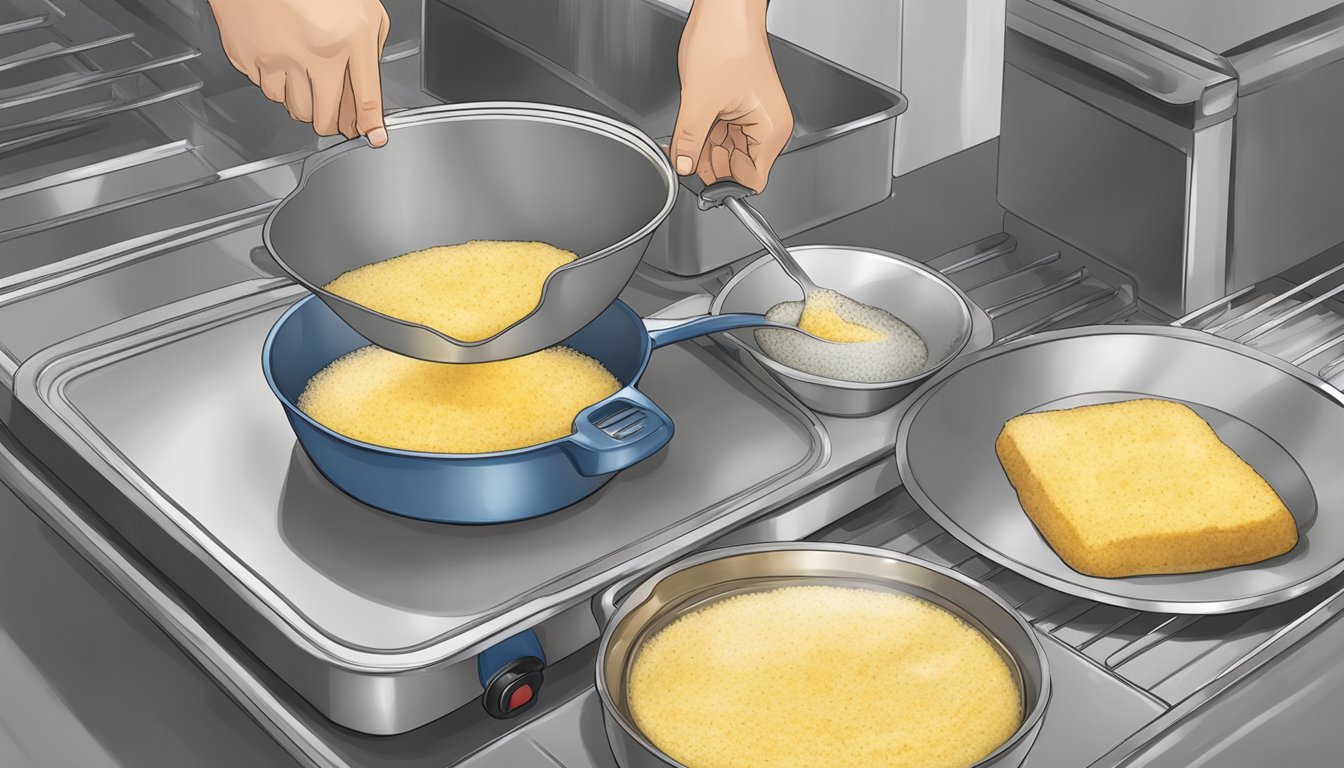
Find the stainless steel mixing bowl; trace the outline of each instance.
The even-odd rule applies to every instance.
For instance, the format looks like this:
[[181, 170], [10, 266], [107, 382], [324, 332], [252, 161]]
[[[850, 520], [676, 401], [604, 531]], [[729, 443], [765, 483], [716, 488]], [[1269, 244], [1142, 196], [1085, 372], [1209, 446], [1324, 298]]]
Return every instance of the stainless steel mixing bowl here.
[[[910, 259], [892, 253], [856, 247], [826, 246], [799, 246], [788, 250], [814, 283], [890, 313], [918, 332], [928, 349], [928, 361], [918, 373], [899, 381], [874, 383], [849, 382], [817, 376], [782, 365], [762, 352], [749, 331], [729, 335], [799, 400], [817, 412], [839, 416], [867, 416], [891, 407], [912, 392], [914, 388], [962, 352], [971, 339], [973, 324], [970, 299], [940, 272]], [[763, 313], [780, 302], [802, 300], [802, 291], [769, 254], [751, 263], [729, 281], [713, 302], [712, 313]]]
[[626, 697], [626, 680], [641, 644], [672, 620], [713, 600], [735, 594], [803, 584], [862, 587], [902, 592], [927, 600], [953, 613], [983, 633], [999, 650], [1015, 676], [1022, 699], [1023, 722], [1010, 739], [971, 768], [1015, 768], [1022, 765], [1039, 732], [1050, 696], [1050, 680], [1044, 648], [1023, 618], [991, 592], [955, 571], [882, 549], [850, 545], [818, 543], [768, 543], [712, 550], [686, 559], [646, 579], [617, 606], [618, 587], [601, 594], [594, 603], [594, 613], [604, 628], [596, 662], [596, 687], [602, 703], [606, 731], [617, 763], [624, 768], [678, 768], [682, 765], [659, 750], [636, 727]]
[[[387, 120], [390, 142], [376, 151], [362, 141], [347, 141], [312, 155], [305, 163], [298, 187], [276, 207], [265, 223], [262, 236], [273, 258], [290, 275], [321, 298], [350, 326], [375, 344], [412, 357], [443, 363], [474, 363], [520, 356], [556, 344], [592, 321], [615, 300], [638, 266], [652, 233], [671, 211], [676, 195], [675, 175], [659, 146], [634, 128], [594, 114], [555, 106], [508, 103], [483, 103], [434, 107], [398, 113]], [[322, 287], [346, 271], [421, 249], [475, 239], [541, 241], [575, 252], [580, 258], [554, 271], [545, 282], [539, 305], [532, 313], [489, 338], [469, 343], [422, 325], [386, 315], [328, 293]]]

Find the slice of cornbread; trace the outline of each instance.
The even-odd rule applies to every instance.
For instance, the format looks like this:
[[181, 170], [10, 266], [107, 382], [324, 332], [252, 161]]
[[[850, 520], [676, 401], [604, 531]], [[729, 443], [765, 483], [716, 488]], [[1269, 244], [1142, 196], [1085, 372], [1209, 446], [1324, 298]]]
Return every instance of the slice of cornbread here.
[[1029, 414], [1009, 419], [995, 442], [996, 453], [1028, 516], [1060, 557], [1073, 569], [1092, 576], [1107, 577], [1200, 572], [1261, 561], [1290, 551], [1298, 542], [1295, 520], [1270, 485], [1224, 443], [1201, 417], [1183, 404], [1153, 399], [1143, 399]]

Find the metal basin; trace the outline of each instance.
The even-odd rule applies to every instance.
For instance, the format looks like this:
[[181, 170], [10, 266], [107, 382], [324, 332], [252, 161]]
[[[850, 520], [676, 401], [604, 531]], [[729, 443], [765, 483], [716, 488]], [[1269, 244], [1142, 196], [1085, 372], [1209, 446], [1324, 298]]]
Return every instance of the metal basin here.
[[[592, 321], [614, 301], [639, 264], [652, 233], [671, 211], [675, 196], [674, 174], [664, 154], [647, 136], [620, 122], [577, 110], [543, 105], [484, 103], [410, 110], [388, 118], [390, 142], [376, 151], [361, 141], [347, 141], [315, 154], [305, 162], [299, 185], [269, 216], [262, 231], [265, 243], [277, 263], [366, 339], [401, 354], [435, 362], [472, 363], [516, 357], [556, 344]], [[580, 258], [555, 270], [545, 282], [536, 310], [490, 338], [467, 343], [415, 322], [397, 319], [328, 293], [322, 287], [346, 271], [417, 250], [476, 239], [543, 241], [575, 252]]]
[[[899, 381], [874, 383], [848, 382], [816, 376], [782, 365], [759, 350], [752, 333], [740, 332], [729, 335], [799, 400], [817, 412], [853, 417], [871, 415], [893, 406], [964, 350], [971, 338], [973, 323], [969, 298], [942, 274], [913, 260], [887, 252], [855, 247], [827, 246], [803, 246], [788, 249], [813, 282], [890, 313], [908, 324], [920, 335], [928, 349], [928, 361], [918, 373]], [[750, 264], [730, 280], [713, 302], [712, 313], [763, 313], [780, 302], [801, 300], [804, 295], [774, 259], [768, 254]]]
[[606, 731], [617, 763], [624, 768], [677, 768], [682, 765], [656, 748], [636, 727], [626, 699], [626, 679], [642, 642], [670, 621], [718, 597], [787, 585], [812, 584], [874, 588], [901, 592], [927, 600], [953, 613], [986, 635], [998, 648], [1014, 673], [1022, 699], [1023, 723], [1003, 745], [970, 768], [1015, 768], [1023, 763], [1039, 731], [1050, 695], [1050, 681], [1045, 653], [1034, 632], [1014, 610], [983, 587], [954, 571], [889, 551], [853, 545], [813, 543], [771, 544], [718, 549], [689, 558], [646, 579], [617, 608], [614, 588], [599, 596], [593, 608], [600, 624], [605, 624], [596, 662], [596, 687], [602, 703]]

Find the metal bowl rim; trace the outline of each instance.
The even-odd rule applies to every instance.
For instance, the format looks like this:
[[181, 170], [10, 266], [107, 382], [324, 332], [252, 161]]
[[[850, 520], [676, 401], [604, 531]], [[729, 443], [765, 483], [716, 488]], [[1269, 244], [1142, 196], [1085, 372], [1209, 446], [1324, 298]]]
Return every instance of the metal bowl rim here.
[[584, 129], [616, 141], [644, 155], [664, 179], [667, 195], [662, 209], [636, 231], [616, 243], [556, 268], [545, 278], [537, 305], [528, 314], [489, 337], [474, 341], [458, 340], [430, 326], [391, 316], [328, 292], [295, 271], [276, 250], [271, 235], [273, 224], [287, 206], [305, 190], [312, 174], [351, 151], [377, 151], [359, 139], [347, 140], [313, 153], [304, 160], [298, 183], [269, 213], [262, 227], [262, 240], [273, 260], [292, 278], [328, 303], [336, 303], [406, 328], [427, 331], [455, 347], [473, 349], [494, 342], [525, 323], [543, 306], [555, 275], [605, 258], [652, 234], [670, 214], [676, 201], [679, 185], [667, 157], [653, 140], [633, 126], [595, 113], [561, 106], [523, 102], [472, 102], [405, 110], [389, 115], [384, 125], [389, 132], [430, 124], [489, 118], [511, 118], [568, 125]]
[[[959, 313], [966, 324], [966, 330], [940, 362], [904, 379], [885, 382], [855, 382], [821, 377], [782, 365], [751, 345], [740, 342], [730, 334], [734, 344], [745, 351], [770, 371], [787, 379], [839, 389], [855, 391], [883, 391], [910, 385], [924, 380], [937, 373], [960, 355], [969, 343], [974, 332], [974, 318], [970, 309], [970, 301], [963, 291], [942, 274], [924, 264], [892, 252], [867, 247], [826, 245], [789, 246], [789, 251], [839, 250], [866, 253], [883, 257], [899, 263], [913, 272], [946, 288], [958, 299]], [[730, 279], [714, 298], [710, 313], [717, 315], [721, 313], [723, 303], [734, 287], [754, 272], [776, 262], [774, 257], [767, 253], [745, 267]]]
[[1220, 615], [1276, 605], [1306, 594], [1344, 572], [1344, 557], [1317, 575], [1280, 588], [1248, 596], [1219, 600], [1188, 601], [1143, 599], [1104, 592], [1044, 573], [1032, 565], [1019, 562], [982, 543], [933, 503], [915, 477], [909, 461], [909, 432], [926, 403], [949, 378], [983, 360], [1040, 344], [1089, 336], [1142, 336], [1167, 338], [1202, 344], [1264, 363], [1289, 376], [1344, 408], [1344, 393], [1323, 381], [1272, 355], [1200, 330], [1168, 325], [1133, 324], [1116, 326], [1092, 325], [1041, 332], [980, 350], [954, 361], [927, 381], [909, 397], [910, 404], [897, 429], [895, 447], [898, 470], [902, 483], [920, 508], [960, 542], [982, 556], [1044, 586], [1078, 597], [1132, 610], [1189, 615]]
[[[1044, 716], [1052, 694], [1050, 667], [1043, 644], [1023, 616], [985, 586], [953, 570], [910, 555], [868, 546], [822, 542], [768, 542], [715, 549], [685, 558], [641, 579], [607, 621], [600, 637], [595, 665], [595, 686], [605, 712], [618, 723], [627, 736], [635, 740], [640, 746], [671, 766], [683, 766], [656, 747], [615, 705], [604, 674], [610, 644], [616, 629], [625, 617], [644, 602], [655, 587], [669, 576], [710, 562], [748, 555], [784, 551], [818, 551], [843, 553], [878, 559], [893, 560], [924, 569], [967, 586], [986, 598], [1012, 619], [1027, 639], [1039, 665], [1041, 674], [1040, 691], [1030, 713], [1025, 713], [1018, 729], [996, 749], [967, 768], [977, 768], [987, 765], [1018, 746], [1035, 732]], [[1002, 638], [993, 637], [1017, 662], [1017, 654], [1010, 650]]]

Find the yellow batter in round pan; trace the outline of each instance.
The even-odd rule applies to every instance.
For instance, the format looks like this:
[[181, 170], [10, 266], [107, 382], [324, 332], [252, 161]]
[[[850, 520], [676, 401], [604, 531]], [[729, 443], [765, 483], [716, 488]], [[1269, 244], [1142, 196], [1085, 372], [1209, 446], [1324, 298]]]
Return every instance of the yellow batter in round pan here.
[[732, 596], [686, 614], [657, 633], [642, 646], [628, 676], [628, 701], [636, 725], [661, 751], [690, 768], [966, 768], [994, 751], [1014, 734], [1022, 721], [1020, 693], [1009, 665], [984, 635], [944, 609], [912, 596], [855, 588], [800, 586]]

